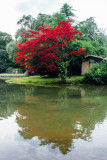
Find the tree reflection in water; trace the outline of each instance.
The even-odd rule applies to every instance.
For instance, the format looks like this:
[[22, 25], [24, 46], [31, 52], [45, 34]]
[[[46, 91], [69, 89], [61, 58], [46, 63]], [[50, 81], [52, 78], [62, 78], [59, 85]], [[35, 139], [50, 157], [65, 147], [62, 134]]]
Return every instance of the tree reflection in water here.
[[40, 139], [41, 143], [40, 145], [44, 145], [51, 144], [53, 149], [57, 147], [58, 147], [63, 154], [67, 154], [70, 150], [71, 151], [74, 146], [75, 139], [81, 138], [87, 141], [91, 141], [91, 134], [95, 127], [96, 123], [101, 123], [105, 119], [106, 115], [107, 108], [105, 104], [105, 99], [106, 97], [102, 95], [107, 93], [107, 91], [102, 90], [100, 93], [100, 89], [96, 91], [95, 89], [93, 90], [89, 88], [82, 88], [80, 89], [76, 88], [72, 89], [71, 87], [63, 87], [59, 89], [55, 89], [49, 88], [50, 91], [48, 93], [48, 89], [41, 89], [41, 93], [39, 90], [39, 93], [31, 92], [27, 91], [27, 95], [26, 102], [17, 108], [17, 122], [22, 129], [18, 132], [26, 139], [30, 139], [36, 136]]

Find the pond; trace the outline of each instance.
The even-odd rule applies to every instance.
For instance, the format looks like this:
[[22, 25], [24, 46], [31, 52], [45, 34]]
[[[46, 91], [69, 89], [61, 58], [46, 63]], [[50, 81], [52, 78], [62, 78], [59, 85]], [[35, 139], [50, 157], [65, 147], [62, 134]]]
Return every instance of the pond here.
[[19, 85], [7, 84], [3, 82], [0, 82], [0, 160], [72, 160], [107, 160], [107, 86], [81, 86], [77, 87], [69, 86], [45, 87], [38, 87], [27, 85]]

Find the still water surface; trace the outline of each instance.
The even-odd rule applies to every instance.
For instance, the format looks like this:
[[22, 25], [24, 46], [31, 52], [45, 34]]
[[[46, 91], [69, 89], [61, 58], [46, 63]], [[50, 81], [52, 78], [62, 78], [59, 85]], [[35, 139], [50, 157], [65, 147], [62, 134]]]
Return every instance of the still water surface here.
[[8, 84], [0, 82], [0, 160], [107, 160], [107, 86], [100, 87], [98, 86], [87, 86], [77, 87], [67, 86], [48, 88], [50, 87], [38, 87], [22, 85], [18, 85]]

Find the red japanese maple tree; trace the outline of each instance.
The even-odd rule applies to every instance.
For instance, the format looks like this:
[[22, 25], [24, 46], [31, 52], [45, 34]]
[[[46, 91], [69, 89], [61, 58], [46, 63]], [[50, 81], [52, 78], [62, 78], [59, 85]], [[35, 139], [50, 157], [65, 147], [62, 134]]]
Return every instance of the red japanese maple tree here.
[[36, 72], [40, 69], [44, 68], [48, 71], [54, 72], [53, 71], [57, 70], [59, 71], [59, 75], [64, 83], [66, 81], [67, 73], [67, 67], [69, 63], [69, 61], [67, 61], [66, 62], [65, 57], [70, 56], [74, 56], [72, 55], [78, 56], [84, 53], [86, 51], [85, 50], [81, 48], [76, 51], [72, 51], [69, 53], [66, 52], [66, 51], [68, 47], [68, 42], [72, 43], [72, 41], [76, 41], [75, 38], [76, 35], [78, 35], [82, 36], [81, 32], [72, 27], [71, 23], [73, 22], [69, 21], [66, 21], [68, 22], [63, 21], [59, 22], [57, 27], [53, 29], [50, 28], [52, 27], [44, 27], [46, 26], [39, 27], [40, 31], [39, 32], [30, 30], [27, 31], [22, 33], [22, 36], [27, 37], [30, 39], [26, 41], [23, 44], [17, 43], [18, 47], [20, 50], [21, 51], [16, 53], [17, 58], [16, 59], [16, 64], [21, 63], [21, 66], [26, 66], [24, 67], [28, 69], [28, 72], [36, 71]]

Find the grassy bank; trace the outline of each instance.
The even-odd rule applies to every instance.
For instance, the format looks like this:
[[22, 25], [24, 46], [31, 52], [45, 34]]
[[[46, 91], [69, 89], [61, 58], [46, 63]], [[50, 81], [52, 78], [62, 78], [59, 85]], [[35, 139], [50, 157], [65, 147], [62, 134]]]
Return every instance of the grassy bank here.
[[[61, 79], [59, 78], [50, 78], [38, 76], [32, 76], [28, 77], [24, 77], [11, 79], [10, 79], [5, 82], [17, 84], [34, 84], [38, 85], [43, 84], [61, 84]], [[74, 76], [70, 78], [67, 78], [67, 84], [77, 84], [81, 82], [83, 78], [83, 76]]]

